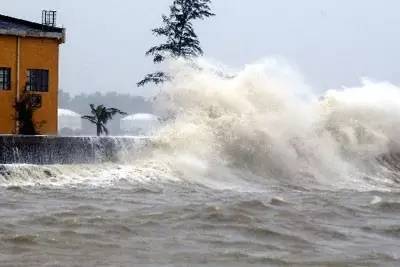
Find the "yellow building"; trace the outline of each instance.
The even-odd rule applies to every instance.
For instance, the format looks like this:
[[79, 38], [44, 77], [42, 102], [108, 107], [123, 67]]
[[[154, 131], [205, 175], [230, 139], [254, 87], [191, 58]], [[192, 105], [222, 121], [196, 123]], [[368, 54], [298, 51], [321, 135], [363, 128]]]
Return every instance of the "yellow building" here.
[[6, 16], [0, 15], [0, 134], [17, 134], [21, 133], [17, 119], [17, 114], [15, 106], [22, 96], [27, 94], [35, 107], [33, 115], [33, 122], [37, 125], [36, 129], [40, 134], [53, 135], [57, 134], [58, 83], [59, 63], [59, 45], [65, 42], [65, 29], [55, 27], [55, 12], [51, 11], [43, 11], [42, 24], [18, 19]]

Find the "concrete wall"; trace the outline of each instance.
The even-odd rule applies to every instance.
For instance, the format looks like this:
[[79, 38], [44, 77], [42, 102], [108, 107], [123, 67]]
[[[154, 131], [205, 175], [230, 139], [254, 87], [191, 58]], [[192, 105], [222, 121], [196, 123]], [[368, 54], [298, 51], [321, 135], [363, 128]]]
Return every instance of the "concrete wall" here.
[[139, 138], [88, 137], [64, 137], [42, 136], [13, 136], [0, 136], [0, 164], [71, 164], [98, 163], [110, 161], [115, 162], [128, 159], [130, 154], [133, 153], [149, 144], [149, 139]]

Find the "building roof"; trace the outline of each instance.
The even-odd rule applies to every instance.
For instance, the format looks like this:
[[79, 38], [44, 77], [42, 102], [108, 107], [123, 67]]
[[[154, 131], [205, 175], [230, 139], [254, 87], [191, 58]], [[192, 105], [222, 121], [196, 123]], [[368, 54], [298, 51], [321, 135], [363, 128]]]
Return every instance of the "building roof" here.
[[63, 28], [49, 26], [38, 23], [28, 21], [7, 16], [0, 14], [0, 35], [9, 35], [25, 37], [28, 36], [28, 37], [51, 38], [57, 39], [64, 43], [65, 40], [65, 29]]

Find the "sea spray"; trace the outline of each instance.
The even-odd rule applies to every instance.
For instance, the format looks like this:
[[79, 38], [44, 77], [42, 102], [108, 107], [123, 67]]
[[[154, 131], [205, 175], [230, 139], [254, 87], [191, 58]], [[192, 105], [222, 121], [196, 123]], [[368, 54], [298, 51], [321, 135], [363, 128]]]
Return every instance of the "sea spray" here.
[[[239, 172], [245, 170], [269, 180], [280, 180], [307, 186], [318, 184], [336, 187], [354, 187], [358, 189], [368, 189], [371, 184], [365, 181], [386, 182], [388, 173], [397, 176], [376, 161], [383, 155], [396, 153], [400, 130], [400, 88], [386, 82], [376, 83], [366, 80], [357, 88], [343, 88], [339, 90], [329, 90], [322, 96], [314, 95], [298, 74], [288, 66], [278, 64], [274, 61], [249, 65], [234, 75], [220, 75], [225, 71], [206, 63], [199, 61], [196, 68], [182, 61], [173, 62], [171, 69], [175, 77], [174, 81], [166, 85], [157, 99], [156, 105], [162, 114], [167, 114], [173, 118], [158, 134], [156, 142], [161, 147], [151, 156], [167, 159], [174, 169], [183, 172], [183, 176], [190, 179], [201, 171], [204, 178], [209, 177], [227, 182]], [[194, 173], [190, 172], [189, 162], [193, 162]]]
[[[175, 182], [194, 183], [215, 189], [256, 190], [282, 183], [293, 186], [307, 188], [327, 188], [331, 189], [350, 188], [357, 190], [384, 190], [397, 188], [399, 177], [398, 159], [400, 124], [400, 88], [387, 82], [374, 82], [364, 79], [360, 87], [330, 90], [323, 94], [314, 94], [296, 70], [275, 60], [248, 65], [236, 73], [201, 59], [195, 64], [179, 60], [170, 63], [170, 72], [174, 77], [174, 81], [164, 84], [154, 104], [160, 116], [165, 118], [163, 125], [154, 135], [150, 146], [145, 149], [131, 153], [125, 149], [120, 163], [98, 165], [66, 171], [68, 166], [46, 166], [32, 168], [56, 168], [48, 178], [42, 170], [38, 175], [26, 175], [30, 177], [40, 176], [47, 180], [21, 178], [20, 174], [16, 174], [20, 184], [69, 184], [90, 184], [97, 185], [116, 183], [122, 180], [130, 182]], [[7, 167], [1, 183], [13, 186], [13, 174], [18, 166]], [[68, 172], [67, 179], [62, 177], [64, 171]]]
[[398, 151], [399, 89], [391, 84], [364, 81], [361, 87], [332, 90], [321, 96], [310, 94], [306, 85], [288, 69], [271, 63], [250, 65], [233, 75], [210, 65], [189, 66], [177, 61], [173, 67], [175, 80], [165, 85], [156, 102], [161, 115], [165, 115], [164, 126], [143, 149], [130, 150], [131, 142], [112, 137], [114, 144], [124, 147], [120, 154], [120, 162], [103, 162], [75, 165], [0, 165], [0, 205], [3, 218], [0, 222], [1, 263], [6, 266], [45, 265], [52, 262], [62, 265], [91, 266], [100, 265], [133, 265], [298, 266], [397, 266], [399, 261], [400, 213], [399, 189], [400, 155]]

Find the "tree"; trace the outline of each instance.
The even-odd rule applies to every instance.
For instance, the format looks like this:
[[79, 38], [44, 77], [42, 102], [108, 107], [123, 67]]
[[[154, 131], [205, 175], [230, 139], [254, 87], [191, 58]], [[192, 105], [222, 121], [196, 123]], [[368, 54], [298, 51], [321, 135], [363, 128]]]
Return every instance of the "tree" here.
[[96, 125], [97, 132], [97, 136], [101, 136], [104, 132], [107, 136], [109, 133], [108, 129], [106, 127], [107, 122], [111, 120], [116, 114], [127, 115], [126, 113], [114, 108], [107, 108], [103, 105], [99, 105], [96, 108], [94, 104], [90, 104], [91, 112], [92, 115], [83, 116], [82, 118], [87, 120]]
[[34, 112], [37, 110], [37, 106], [33, 103], [35, 102], [33, 96], [25, 92], [19, 98], [15, 103], [14, 107], [16, 111], [16, 120], [18, 123], [18, 134], [27, 135], [36, 135], [40, 133], [36, 129], [39, 128], [46, 122], [43, 121], [38, 124], [34, 122], [33, 117]]
[[[212, 0], [174, 0], [173, 4], [170, 7], [170, 16], [162, 15], [164, 26], [152, 30], [153, 34], [157, 36], [166, 38], [166, 42], [151, 48], [146, 52], [146, 56], [153, 56], [153, 61], [155, 64], [163, 62], [168, 57], [173, 58], [177, 58], [181, 57], [187, 59], [203, 55], [203, 51], [200, 46], [200, 42], [197, 35], [194, 30], [193, 25], [193, 20], [205, 20], [203, 19], [216, 15], [211, 12], [210, 4]], [[138, 86], [143, 86], [151, 82], [157, 84], [162, 83], [171, 79], [169, 75], [163, 72], [157, 72], [146, 75], [144, 79], [137, 83]]]

